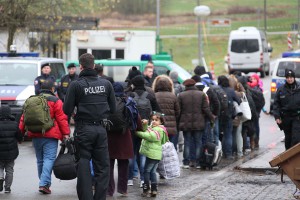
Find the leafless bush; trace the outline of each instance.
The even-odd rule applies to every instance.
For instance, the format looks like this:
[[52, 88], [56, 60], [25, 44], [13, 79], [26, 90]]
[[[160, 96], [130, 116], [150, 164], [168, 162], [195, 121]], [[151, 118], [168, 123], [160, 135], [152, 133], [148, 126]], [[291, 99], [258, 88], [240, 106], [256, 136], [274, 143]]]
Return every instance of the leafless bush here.
[[257, 11], [257, 9], [245, 6], [234, 6], [229, 8], [228, 7], [227, 14], [249, 14], [256, 13]]

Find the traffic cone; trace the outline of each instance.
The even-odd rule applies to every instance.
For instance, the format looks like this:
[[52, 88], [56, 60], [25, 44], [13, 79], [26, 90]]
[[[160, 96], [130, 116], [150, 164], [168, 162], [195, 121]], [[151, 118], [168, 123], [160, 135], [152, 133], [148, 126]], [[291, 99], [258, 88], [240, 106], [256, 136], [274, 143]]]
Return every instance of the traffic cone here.
[[213, 80], [215, 80], [216, 76], [215, 78], [214, 67], [214, 63], [212, 60], [210, 63], [210, 70], [212, 77]]
[[289, 32], [287, 37], [288, 45], [288, 50], [291, 51], [293, 50], [292, 41], [291, 35]]

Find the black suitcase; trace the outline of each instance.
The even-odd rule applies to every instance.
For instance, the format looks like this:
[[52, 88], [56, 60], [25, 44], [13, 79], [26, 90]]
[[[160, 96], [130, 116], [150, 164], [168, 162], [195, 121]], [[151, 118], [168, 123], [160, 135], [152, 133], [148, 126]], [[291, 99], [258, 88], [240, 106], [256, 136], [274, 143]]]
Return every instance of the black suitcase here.
[[202, 157], [200, 160], [200, 166], [205, 169], [207, 168], [210, 170], [212, 170], [213, 167], [218, 165], [221, 160], [222, 156], [222, 146], [220, 141], [219, 140], [219, 145], [217, 145], [214, 143], [208, 142], [204, 145], [203, 150]]

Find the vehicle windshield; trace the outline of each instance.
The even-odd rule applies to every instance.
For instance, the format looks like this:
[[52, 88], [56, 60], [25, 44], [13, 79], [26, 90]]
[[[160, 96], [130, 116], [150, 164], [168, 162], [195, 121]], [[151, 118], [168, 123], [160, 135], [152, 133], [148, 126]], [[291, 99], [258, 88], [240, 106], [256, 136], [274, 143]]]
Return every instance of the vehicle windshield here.
[[179, 78], [183, 80], [181, 80], [182, 82], [185, 81], [187, 79], [191, 78], [191, 74], [184, 69], [180, 66], [177, 64], [172, 62], [172, 63], [169, 64], [169, 67], [173, 70], [177, 72], [178, 72]]
[[0, 63], [0, 72], [1, 70], [0, 77], [0, 85], [32, 85], [38, 73], [37, 68], [38, 70], [37, 64], [29, 63]]
[[257, 39], [239, 39], [237, 40], [232, 40], [231, 49], [232, 52], [239, 53], [251, 53], [259, 51], [259, 43]]
[[296, 78], [300, 78], [300, 62], [290, 61], [283, 61], [279, 63], [277, 72], [277, 76], [280, 77], [285, 77], [285, 71], [286, 69], [293, 70], [295, 72]]

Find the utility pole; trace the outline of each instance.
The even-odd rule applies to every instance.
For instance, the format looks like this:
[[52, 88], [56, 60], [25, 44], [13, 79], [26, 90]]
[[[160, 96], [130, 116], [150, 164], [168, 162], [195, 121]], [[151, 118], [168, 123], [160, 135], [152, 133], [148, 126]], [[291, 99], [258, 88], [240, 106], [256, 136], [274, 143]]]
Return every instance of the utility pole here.
[[157, 44], [156, 49], [156, 53], [160, 53], [162, 50], [162, 46], [160, 36], [160, 0], [156, 0], [156, 46]]
[[[201, 46], [202, 44], [201, 39], [202, 41], [201, 30], [201, 17], [199, 16], [197, 16], [198, 32], [198, 58], [199, 60], [198, 64], [200, 65], [204, 64], [202, 62], [202, 50]], [[200, 6], [200, 0], [197, 0], [197, 6]]]
[[266, 4], [267, 4], [266, 0], [264, 0], [264, 30], [266, 34], [267, 30], [267, 9]]

